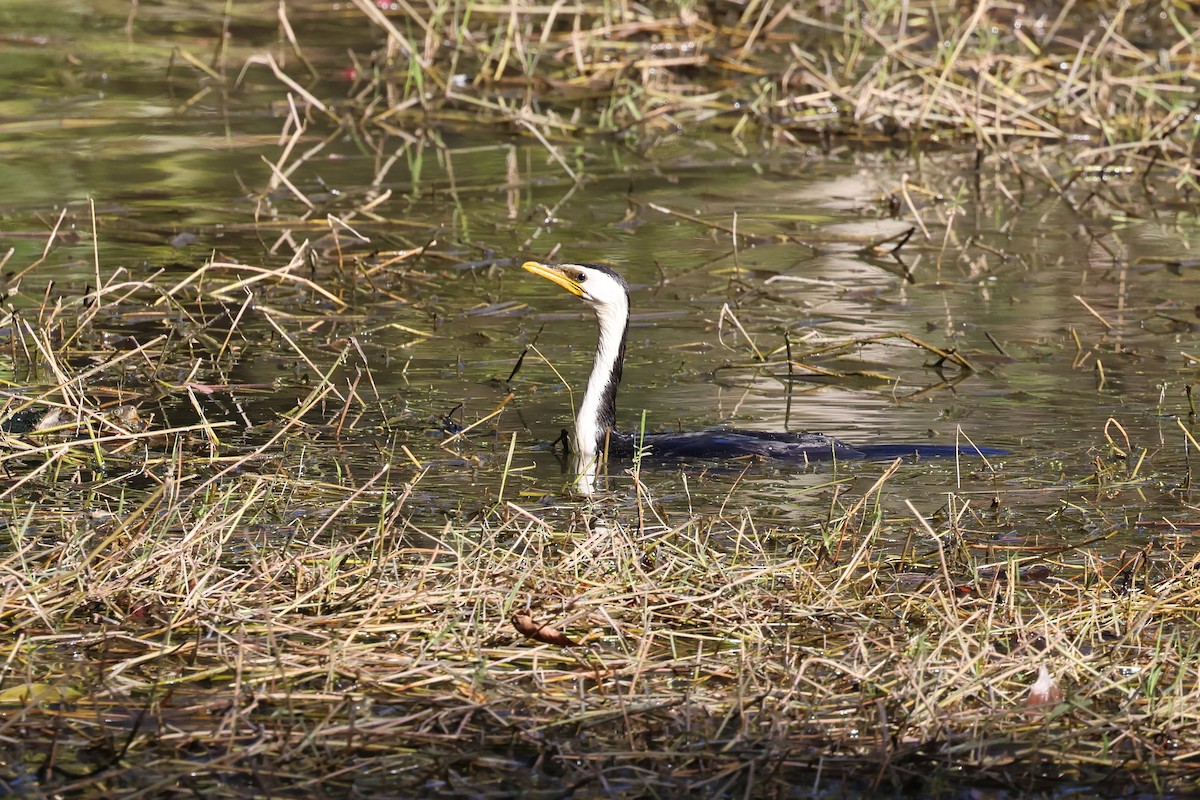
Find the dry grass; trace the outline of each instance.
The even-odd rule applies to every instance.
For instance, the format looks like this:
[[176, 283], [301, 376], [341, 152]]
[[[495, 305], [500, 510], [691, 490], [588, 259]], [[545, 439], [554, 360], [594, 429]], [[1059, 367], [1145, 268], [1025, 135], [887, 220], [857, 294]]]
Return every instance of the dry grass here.
[[[335, 372], [336, 357], [308, 352], [271, 301], [293, 296], [298, 279], [290, 270], [234, 271], [217, 262], [186, 276], [128, 281], [120, 270], [87, 296], [46, 307], [36, 323], [10, 313], [16, 363], [40, 391], [13, 393], [11, 409], [46, 411], [40, 430], [6, 434], [8, 543], [0, 560], [0, 623], [6, 634], [0, 678], [0, 738], [8, 790], [34, 797], [509, 795], [675, 796], [882, 792], [942, 796], [985, 785], [1030, 794], [1080, 785], [1172, 793], [1195, 791], [1200, 739], [1196, 638], [1200, 572], [1179, 531], [1137, 553], [1101, 558], [1083, 545], [1052, 550], [1009, 550], [993, 538], [1007, 523], [956, 495], [938, 519], [884, 512], [894, 470], [885, 468], [869, 491], [835, 494], [828, 518], [805, 529], [759, 529], [741, 511], [668, 519], [645, 487], [610, 505], [531, 508], [505, 501], [473, 518], [432, 525], [418, 498], [426, 472], [414, 459], [383, 458], [374, 472], [310, 478], [323, 446], [306, 431], [354, 432], [346, 409], [369, 409], [369, 379]], [[198, 396], [216, 388], [192, 381], [183, 368], [204, 347], [215, 365], [263, 314], [298, 361], [324, 377], [298, 393], [295, 409], [233, 447], [225, 424], [210, 419]], [[228, 303], [197, 339], [155, 337], [117, 354], [102, 327], [159, 297], [192, 321], [249, 278], [261, 293], [255, 310]], [[166, 388], [192, 409], [190, 424], [168, 425], [150, 410], [147, 385]], [[1119, 457], [1095, 477], [1110, 486], [1138, 477]], [[575, 642], [566, 647], [541, 642], [553, 629]], [[347, 290], [330, 282], [320, 291], [300, 281], [314, 296]]]
[[[301, 292], [337, 307], [354, 296], [359, 279], [340, 270], [317, 286], [289, 262], [267, 269], [213, 261], [186, 275], [106, 273], [95, 250], [95, 290], [3, 319], [15, 334], [8, 356], [23, 389], [10, 392], [5, 443], [7, 542], [0, 560], [0, 625], [6, 633], [0, 677], [0, 739], [7, 790], [33, 797], [458, 795], [739, 795], [884, 792], [942, 796], [985, 784], [1025, 793], [1081, 785], [1168, 792], [1193, 792], [1200, 739], [1196, 638], [1200, 572], [1180, 530], [1133, 554], [1097, 557], [1087, 543], [1053, 550], [1009, 549], [994, 538], [1010, 523], [957, 494], [937, 519], [885, 511], [895, 468], [884, 469], [867, 491], [834, 493], [827, 518], [802, 529], [761, 529], [740, 510], [669, 518], [647, 488], [591, 509], [499, 503], [476, 516], [433, 524], [420, 498], [427, 469], [410, 453], [381, 453], [375, 468], [342, 465], [339, 455], [371, 414], [387, 416], [370, 375], [372, 356], [351, 342], [339, 352], [311, 348], [312, 319], [287, 314]], [[205, 383], [242, 343], [269, 333], [315, 380], [273, 386], [295, 405], [238, 437], [204, 399], [219, 391], [247, 398], [261, 387]], [[1136, 482], [1151, 469], [1116, 429], [1106, 431], [1114, 456], [1097, 460], [1096, 489]], [[112, 331], [149, 321], [172, 331], [137, 342]], [[249, 281], [255, 284], [255, 303], [233, 301]], [[370, 273], [378, 260], [360, 260], [352, 269]], [[357, 354], [356, 372], [337, 366]], [[1106, 529], [1102, 506], [1090, 524]]]
[[665, 140], [724, 130], [737, 140], [835, 144], [842, 141], [974, 145], [983, 155], [1071, 142], [1074, 164], [1162, 169], [1178, 184], [1196, 187], [1194, 160], [1200, 102], [1194, 80], [1200, 65], [1194, 8], [1164, 0], [1141, 6], [1119, 3], [1070, 3], [1042, 12], [999, 2], [961, 5], [891, 3], [698, 5], [678, 3], [518, 4], [399, 3], [387, 13], [369, 0], [354, 0], [358, 10], [386, 39], [381, 48], [362, 56], [349, 105], [309, 97], [309, 109], [325, 114], [329, 102], [347, 109], [365, 138], [411, 135], [416, 127], [493, 124], [539, 140], [570, 174], [579, 171], [557, 146], [566, 138], [616, 134], [643, 150]]
[[[378, 356], [347, 335], [318, 350], [305, 337], [366, 297], [396, 300], [430, 276], [403, 272], [426, 244], [363, 256], [362, 243], [390, 189], [381, 191], [340, 219], [257, 225], [270, 249], [294, 255], [268, 268], [216, 259], [187, 274], [106, 275], [96, 252], [93, 289], [78, 297], [19, 294], [25, 267], [8, 287], [25, 307], [0, 319], [10, 336], [6, 421], [28, 411], [41, 429], [3, 434], [7, 544], [0, 550], [0, 747], [4, 790], [32, 797], [667, 796], [890, 794], [948, 796], [986, 786], [1023, 794], [1089, 789], [1181, 795], [1199, 791], [1198, 564], [1185, 522], [1133, 554], [1101, 555], [1091, 548], [1114, 528], [1103, 504], [1073, 510], [1095, 537], [1067, 549], [1006, 548], [1004, 516], [955, 493], [937, 519], [886, 510], [896, 489], [886, 468], [866, 493], [834, 493], [827, 518], [802, 529], [761, 528], [738, 510], [668, 517], [646, 486], [594, 509], [501, 502], [479, 514], [435, 523], [420, 498], [427, 465], [398, 445], [348, 468], [332, 449], [371, 423], [378, 438], [403, 440], [371, 378]], [[1133, 12], [1116, 9], [1090, 33], [1054, 20], [1034, 39], [1005, 22], [1005, 8], [981, 3], [975, 13], [848, 7], [864, 25], [848, 29], [829, 11], [752, 3], [729, 12], [673, 6], [664, 18], [627, 5], [521, 7], [436, 5], [389, 15], [363, 1], [358, 8], [388, 35], [351, 98], [352, 128], [373, 143], [421, 124], [494, 123], [540, 140], [572, 175], [577, 166], [559, 149], [563, 137], [614, 133], [646, 145], [702, 123], [782, 142], [850, 136], [876, 141], [974, 140], [986, 152], [1088, 134], [1083, 160], [1167, 166], [1185, 188], [1193, 182], [1191, 95], [1180, 76], [1196, 68], [1189, 13], [1164, 3], [1166, 41], [1153, 55], [1128, 45]], [[340, 107], [289, 79], [294, 96], [266, 192], [288, 192], [310, 217], [318, 206], [290, 178], [331, 140], [306, 142], [311, 108], [338, 118]], [[228, 372], [241, 346], [266, 340], [312, 379], [236, 386]], [[1153, 474], [1154, 460], [1105, 428], [1111, 450], [1085, 482], [1097, 495]], [[268, 421], [216, 418], [208, 396], [292, 396]], [[516, 632], [514, 616], [564, 633], [575, 645], [550, 645]], [[863, 339], [795, 354], [806, 362]], [[294, 241], [321, 228], [319, 246]]]
[[[858, 503], [815, 535], [755, 531], [741, 519], [712, 518], [637, 525], [614, 508], [586, 518], [507, 505], [481, 518], [430, 531], [409, 523], [408, 493], [416, 480], [322, 490], [276, 474], [250, 470], [211, 485], [200, 497], [165, 486], [137, 507], [112, 515], [23, 504], [3, 564], [1, 622], [6, 630], [3, 736], [10, 785], [35, 795], [158, 796], [446, 795], [573, 790], [603, 796], [771, 794], [802, 786], [939, 795], [982, 784], [1031, 793], [1082, 783], [1169, 793], [1195, 791], [1200, 695], [1196, 672], [1197, 563], [1166, 546], [1107, 563], [1076, 550], [1027, 556], [988, 552], [985, 520], [969, 510], [928, 534], [911, 520], [886, 519]], [[517, 613], [556, 626], [579, 643], [567, 649], [522, 638], [509, 621]], [[1043, 667], [1065, 691], [1042, 705], [1029, 705], [1029, 689]], [[877, 538], [906, 532], [912, 542], [901, 560], [879, 558]], [[286, 525], [299, 500], [310, 514]]]

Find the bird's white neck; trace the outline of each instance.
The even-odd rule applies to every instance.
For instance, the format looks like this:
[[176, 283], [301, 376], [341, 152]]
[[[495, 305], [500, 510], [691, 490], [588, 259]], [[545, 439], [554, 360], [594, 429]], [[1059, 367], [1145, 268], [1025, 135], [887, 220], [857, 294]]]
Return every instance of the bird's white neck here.
[[575, 464], [580, 490], [585, 494], [591, 494], [594, 489], [595, 479], [609, 433], [616, 421], [616, 394], [622, 375], [628, 319], [628, 299], [620, 303], [595, 307], [599, 329], [599, 339], [592, 371], [582, 400], [577, 411], [575, 423], [576, 452]]

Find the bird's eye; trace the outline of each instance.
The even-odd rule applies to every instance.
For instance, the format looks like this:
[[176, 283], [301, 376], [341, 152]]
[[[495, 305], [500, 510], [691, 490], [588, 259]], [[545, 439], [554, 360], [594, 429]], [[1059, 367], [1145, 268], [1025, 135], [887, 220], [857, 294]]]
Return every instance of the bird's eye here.
[[574, 277], [578, 283], [582, 283], [586, 281], [587, 277], [586, 273], [577, 272]]

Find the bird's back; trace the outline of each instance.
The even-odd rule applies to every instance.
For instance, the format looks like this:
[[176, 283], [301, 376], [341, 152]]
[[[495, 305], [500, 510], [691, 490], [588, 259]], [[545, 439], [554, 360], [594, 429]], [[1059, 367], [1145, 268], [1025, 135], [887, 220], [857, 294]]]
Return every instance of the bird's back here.
[[632, 457], [639, 446], [645, 448], [645, 455], [654, 458], [673, 459], [720, 460], [751, 456], [799, 462], [847, 459], [911, 457], [994, 456], [1004, 455], [1006, 451], [990, 448], [922, 443], [886, 443], [863, 445], [850, 445], [833, 437], [811, 432], [777, 432], [739, 429], [717, 428], [690, 432], [672, 433], [648, 433], [643, 436], [613, 432], [609, 442], [609, 456], [617, 458]]

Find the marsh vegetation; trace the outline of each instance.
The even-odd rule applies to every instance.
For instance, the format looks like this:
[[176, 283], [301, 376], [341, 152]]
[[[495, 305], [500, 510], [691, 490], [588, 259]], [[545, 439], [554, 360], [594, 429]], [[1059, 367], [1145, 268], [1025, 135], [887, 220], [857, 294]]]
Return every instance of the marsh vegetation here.
[[[221, 15], [182, 3], [5, 4], [0, 76], [3, 441], [0, 720], [4, 791], [28, 797], [747, 796], [1185, 795], [1196, 792], [1200, 737], [1195, 385], [1200, 352], [1196, 137], [1200, 122], [1195, 8], [1186, 4], [744, 4], [230, 3]], [[526, 258], [613, 262], [630, 278], [635, 308], [622, 401], [631, 427], [690, 428], [726, 422], [772, 430], [812, 429], [854, 440], [968, 437], [1011, 453], [981, 462], [627, 465], [594, 503], [575, 498], [550, 443], [568, 423], [594, 347], [594, 324], [570, 297], [550, 297], [517, 267]]]

